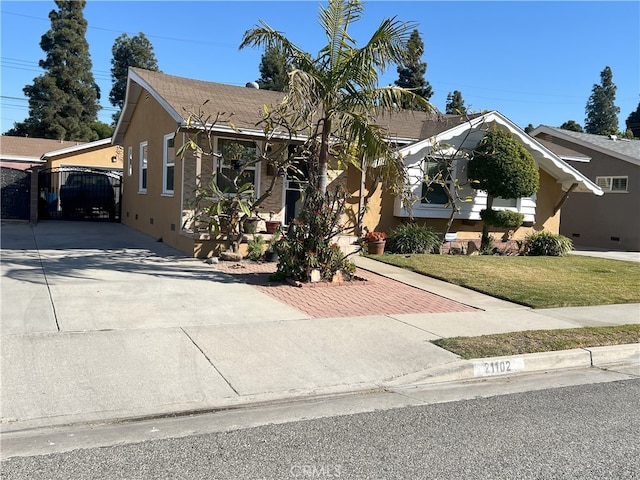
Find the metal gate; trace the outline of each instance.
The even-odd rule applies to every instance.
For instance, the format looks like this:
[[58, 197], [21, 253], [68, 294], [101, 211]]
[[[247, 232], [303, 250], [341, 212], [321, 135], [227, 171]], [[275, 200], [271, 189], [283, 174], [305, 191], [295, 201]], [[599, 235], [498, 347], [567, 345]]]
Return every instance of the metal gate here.
[[122, 172], [113, 170], [75, 167], [60, 167], [42, 170], [39, 174], [38, 189], [38, 219], [56, 219], [98, 221], [120, 221], [120, 216], [122, 189]]
[[1, 167], [0, 170], [1, 195], [0, 204], [1, 209], [0, 218], [5, 219], [14, 219], [29, 220], [30, 216], [30, 198], [31, 176], [30, 171], [20, 170], [7, 167]]

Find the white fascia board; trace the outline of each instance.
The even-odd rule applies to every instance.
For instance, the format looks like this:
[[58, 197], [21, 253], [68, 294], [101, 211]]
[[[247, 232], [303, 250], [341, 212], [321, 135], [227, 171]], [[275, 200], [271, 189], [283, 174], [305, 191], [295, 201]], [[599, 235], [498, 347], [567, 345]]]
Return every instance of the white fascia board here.
[[564, 162], [569, 161], [581, 163], [589, 163], [593, 159], [590, 157], [579, 157], [564, 155], [559, 155], [559, 156]]
[[[575, 182], [579, 185], [575, 192], [590, 192], [599, 196], [603, 195], [603, 190], [577, 170], [565, 162], [558, 156], [552, 152], [497, 111], [493, 111], [486, 115], [486, 119], [487, 123], [494, 122], [503, 126], [522, 141], [529, 149], [540, 154], [538, 158], [539, 166], [552, 175], [562, 184], [564, 190], [569, 189]], [[561, 178], [560, 171], [570, 177], [568, 178]]]
[[111, 145], [111, 138], [107, 138], [95, 141], [81, 144], [74, 146], [49, 152], [44, 153], [41, 158], [45, 159], [65, 154], [79, 152], [87, 149], [104, 146]]
[[[229, 126], [221, 125], [215, 124], [217, 125], [207, 125], [206, 128], [207, 129], [214, 133], [229, 136], [244, 135], [248, 137], [266, 138], [264, 131], [260, 129], [237, 128], [233, 128]], [[308, 137], [304, 135], [295, 135], [290, 137], [288, 134], [282, 133], [280, 134], [275, 134], [269, 138], [280, 140], [287, 140], [289, 139], [302, 142], [306, 141]], [[202, 125], [194, 123], [188, 127], [183, 123], [180, 128], [183, 130], [195, 129], [200, 130], [206, 130]]]
[[484, 124], [497, 123], [515, 136], [530, 150], [538, 153], [539, 166], [556, 178], [562, 185], [564, 190], [568, 190], [574, 183], [580, 184], [575, 192], [591, 192], [598, 196], [603, 195], [603, 191], [598, 186], [540, 143], [503, 115], [496, 111], [492, 111], [462, 123], [433, 137], [421, 141], [399, 150], [402, 155], [414, 155], [421, 150], [460, 135], [469, 129], [474, 129]]

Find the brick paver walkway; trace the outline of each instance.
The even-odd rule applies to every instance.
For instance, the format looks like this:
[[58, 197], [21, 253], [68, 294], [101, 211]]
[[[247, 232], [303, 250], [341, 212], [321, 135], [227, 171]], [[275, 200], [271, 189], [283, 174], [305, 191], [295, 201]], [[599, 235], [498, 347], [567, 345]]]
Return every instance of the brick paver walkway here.
[[286, 284], [269, 282], [268, 276], [276, 270], [276, 264], [251, 262], [231, 263], [224, 262], [213, 266], [221, 271], [236, 276], [238, 280], [251, 285], [263, 292], [296, 309], [314, 318], [324, 318], [392, 314], [464, 312], [476, 311], [475, 308], [457, 302], [359, 268], [356, 275], [367, 280], [365, 281], [348, 282], [315, 288], [301, 288]]

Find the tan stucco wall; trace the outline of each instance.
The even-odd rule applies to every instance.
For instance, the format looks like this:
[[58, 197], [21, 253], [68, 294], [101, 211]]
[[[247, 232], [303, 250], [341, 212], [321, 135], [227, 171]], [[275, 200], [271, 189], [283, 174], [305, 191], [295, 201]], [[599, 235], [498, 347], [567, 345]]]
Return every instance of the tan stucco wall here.
[[[164, 135], [175, 132], [177, 124], [152, 97], [146, 98], [143, 91], [123, 140], [124, 170], [123, 182], [122, 223], [128, 225], [189, 254], [190, 242], [180, 238], [182, 162], [179, 157], [175, 159], [174, 192], [172, 196], [162, 195], [163, 168], [163, 147]], [[147, 193], [138, 193], [139, 185], [140, 145], [144, 141], [148, 141]], [[130, 176], [127, 167], [128, 147], [132, 147], [132, 167]], [[177, 135], [175, 139], [175, 151], [181, 146], [182, 135]]]
[[[101, 168], [114, 169], [122, 169], [123, 165], [123, 154], [122, 147], [118, 146], [108, 145], [60, 155], [47, 159], [46, 168], [55, 168], [63, 166], [77, 166]], [[116, 162], [112, 162], [112, 157], [116, 157]]]

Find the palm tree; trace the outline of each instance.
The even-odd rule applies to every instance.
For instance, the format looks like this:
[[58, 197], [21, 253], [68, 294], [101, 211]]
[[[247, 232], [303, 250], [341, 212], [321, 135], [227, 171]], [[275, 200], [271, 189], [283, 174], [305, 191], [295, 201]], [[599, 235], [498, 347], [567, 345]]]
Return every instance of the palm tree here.
[[328, 42], [319, 52], [316, 58], [300, 49], [283, 35], [264, 22], [244, 34], [240, 49], [250, 46], [279, 50], [289, 64], [296, 67], [289, 73], [289, 90], [284, 102], [300, 124], [309, 128], [309, 138], [312, 143], [313, 158], [317, 163], [316, 187], [322, 192], [326, 192], [328, 159], [332, 156], [344, 164], [350, 163], [361, 167], [373, 164], [383, 167], [384, 173], [395, 179], [402, 175], [401, 167], [393, 157], [391, 148], [384, 130], [373, 122], [382, 115], [391, 113], [408, 100], [430, 113], [433, 109], [429, 102], [408, 90], [395, 86], [378, 87], [378, 75], [391, 65], [402, 64], [407, 54], [407, 42], [416, 25], [411, 22], [402, 22], [394, 18], [384, 19], [363, 48], [356, 48], [356, 42], [348, 33], [349, 24], [361, 18], [363, 6], [359, 0], [329, 0], [327, 7], [320, 7], [320, 23], [325, 31]]

